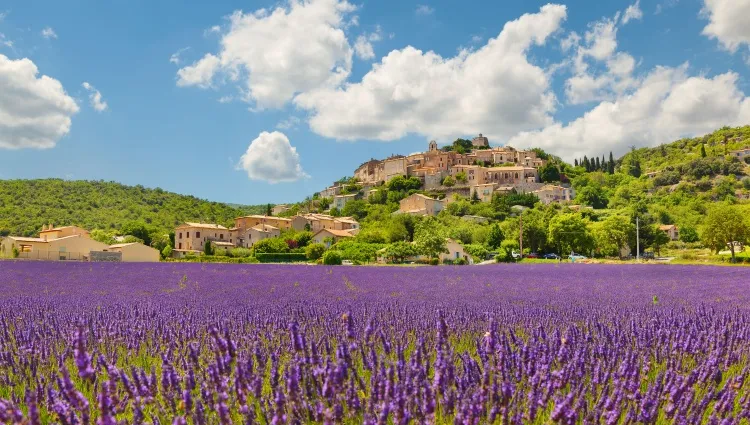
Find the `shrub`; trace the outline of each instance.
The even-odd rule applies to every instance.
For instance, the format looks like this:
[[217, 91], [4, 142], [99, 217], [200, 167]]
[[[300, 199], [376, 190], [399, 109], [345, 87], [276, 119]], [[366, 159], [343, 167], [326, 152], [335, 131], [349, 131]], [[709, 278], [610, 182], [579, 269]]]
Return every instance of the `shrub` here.
[[463, 258], [459, 258], [453, 263], [456, 265], [466, 265], [469, 263]]
[[336, 251], [328, 251], [326, 252], [325, 252], [322, 258], [323, 262], [323, 264], [328, 265], [341, 265], [342, 263], [342, 259], [340, 254]]
[[435, 266], [439, 265], [439, 259], [437, 258], [431, 258], [429, 261], [429, 263], [430, 265]]
[[257, 242], [253, 245], [253, 250], [257, 253], [285, 253], [289, 251], [289, 247], [286, 242], [286, 241], [280, 238], [266, 238], [268, 239], [263, 239]]
[[256, 253], [255, 257], [262, 263], [282, 263], [299, 262], [303, 262], [307, 260], [307, 256], [303, 253]]
[[305, 249], [305, 255], [308, 260], [317, 260], [321, 258], [324, 254], [326, 250], [325, 245], [318, 243], [308, 245]]
[[249, 257], [252, 255], [252, 251], [250, 249], [246, 248], [234, 248], [230, 250], [230, 256], [233, 257], [240, 258]]
[[18, 258], [19, 256], [19, 251], [17, 247], [13, 246], [11, 251], [12, 257], [13, 258]]

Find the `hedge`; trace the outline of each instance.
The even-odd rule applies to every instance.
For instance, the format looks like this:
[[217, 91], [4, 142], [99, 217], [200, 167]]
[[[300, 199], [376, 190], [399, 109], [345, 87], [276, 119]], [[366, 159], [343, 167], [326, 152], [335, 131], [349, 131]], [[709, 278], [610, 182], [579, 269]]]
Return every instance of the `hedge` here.
[[168, 258], [163, 261], [170, 262], [202, 263], [221, 263], [244, 264], [256, 264], [260, 262], [254, 257], [246, 257], [236, 258], [224, 256], [212, 256], [203, 255], [199, 256], [191, 256], [180, 258]]
[[255, 257], [262, 263], [281, 263], [302, 262], [306, 262], [308, 257], [303, 253], [256, 253]]

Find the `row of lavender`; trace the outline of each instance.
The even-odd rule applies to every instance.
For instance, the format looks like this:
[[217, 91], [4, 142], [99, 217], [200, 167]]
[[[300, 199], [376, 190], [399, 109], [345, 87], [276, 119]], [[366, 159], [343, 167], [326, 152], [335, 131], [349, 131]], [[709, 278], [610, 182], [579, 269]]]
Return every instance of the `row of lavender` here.
[[145, 265], [0, 262], [0, 423], [114, 424], [313, 423], [387, 424], [430, 423], [597, 424], [601, 423], [750, 424], [750, 274], [744, 269], [697, 267], [565, 265], [414, 268], [309, 267], [305, 266], [167, 264]]

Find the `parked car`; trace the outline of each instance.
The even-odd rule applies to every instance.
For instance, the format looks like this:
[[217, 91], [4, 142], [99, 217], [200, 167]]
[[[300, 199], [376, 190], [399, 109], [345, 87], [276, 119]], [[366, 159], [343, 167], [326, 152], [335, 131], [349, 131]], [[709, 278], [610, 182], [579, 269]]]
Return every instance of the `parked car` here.
[[512, 258], [518, 260], [522, 258], [522, 254], [514, 250], [511, 253]]
[[654, 253], [652, 252], [644, 252], [642, 256], [642, 258], [647, 259], [654, 259], [655, 257]]
[[543, 259], [549, 259], [556, 260], [560, 259], [560, 256], [554, 253], [549, 253], [542, 256]]
[[539, 258], [539, 257], [538, 253], [530, 253], [525, 256], [527, 258], [531, 258], [535, 259]]
[[343, 259], [342, 264], [342, 265], [349, 266], [351, 266], [355, 264], [350, 260], [344, 260]]
[[587, 257], [579, 254], [573, 253], [570, 254], [569, 259], [572, 261], [584, 260], [588, 258]]

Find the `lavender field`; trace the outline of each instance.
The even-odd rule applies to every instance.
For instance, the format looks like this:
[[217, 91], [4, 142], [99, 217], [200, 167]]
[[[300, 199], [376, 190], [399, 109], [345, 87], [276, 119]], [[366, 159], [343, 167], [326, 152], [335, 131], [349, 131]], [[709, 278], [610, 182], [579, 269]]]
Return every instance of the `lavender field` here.
[[0, 422], [19, 424], [230, 424], [363, 424], [750, 424], [750, 270], [725, 267], [568, 265], [389, 268], [255, 265], [40, 263], [0, 261]]

